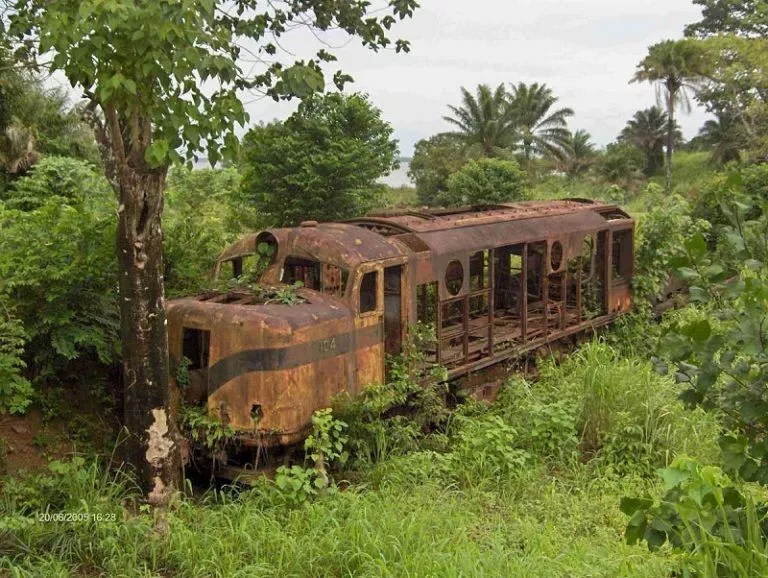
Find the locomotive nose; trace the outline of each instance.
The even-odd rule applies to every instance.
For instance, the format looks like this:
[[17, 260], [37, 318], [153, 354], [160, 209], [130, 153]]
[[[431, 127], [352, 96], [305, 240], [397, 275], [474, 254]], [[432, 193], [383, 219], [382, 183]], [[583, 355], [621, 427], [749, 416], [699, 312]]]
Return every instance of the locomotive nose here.
[[333, 395], [345, 390], [351, 377], [352, 364], [349, 359], [353, 341], [351, 314], [343, 305], [306, 292], [302, 303], [287, 305], [271, 303], [244, 304], [224, 299], [181, 299], [170, 302], [168, 309], [169, 343], [174, 367], [179, 368], [177, 381], [187, 403], [206, 404], [209, 413], [241, 433], [244, 441], [256, 445], [278, 445], [302, 438], [315, 408], [328, 406]]

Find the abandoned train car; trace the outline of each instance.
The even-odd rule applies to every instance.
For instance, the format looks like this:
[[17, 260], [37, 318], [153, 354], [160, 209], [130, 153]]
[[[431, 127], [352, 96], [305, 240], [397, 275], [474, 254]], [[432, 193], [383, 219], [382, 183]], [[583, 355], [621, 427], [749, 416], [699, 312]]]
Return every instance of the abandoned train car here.
[[269, 263], [259, 282], [274, 288], [300, 282], [304, 285], [296, 293], [301, 302], [289, 305], [257, 298], [249, 291], [216, 292], [169, 301], [167, 314], [172, 369], [186, 357], [190, 379], [211, 412], [240, 432], [243, 445], [261, 448], [295, 443], [305, 438], [314, 410], [329, 406], [334, 395], [347, 391], [354, 396], [367, 385], [385, 380], [385, 356], [399, 354], [410, 326], [418, 322], [434, 325], [436, 339], [427, 352], [428, 361], [445, 366], [453, 379], [536, 349], [547, 343], [607, 323], [631, 309], [634, 220], [616, 206], [578, 199], [546, 202], [526, 202], [450, 210], [377, 214], [343, 223], [304, 222], [298, 227], [267, 230], [244, 238], [219, 255], [216, 275], [240, 276], [251, 267], [265, 245], [271, 248]]

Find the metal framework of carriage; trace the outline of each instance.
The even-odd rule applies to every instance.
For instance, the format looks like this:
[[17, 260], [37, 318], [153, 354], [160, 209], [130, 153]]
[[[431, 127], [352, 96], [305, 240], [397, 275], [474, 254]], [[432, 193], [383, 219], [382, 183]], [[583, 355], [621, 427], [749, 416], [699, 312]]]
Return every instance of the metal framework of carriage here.
[[295, 228], [273, 229], [245, 237], [220, 254], [215, 273], [239, 276], [258, 259], [260, 245], [271, 246], [271, 261], [259, 279], [262, 286], [283, 287], [300, 281], [303, 287], [296, 292], [301, 302], [290, 306], [238, 289], [173, 300], [168, 305], [169, 335], [172, 368], [187, 357], [189, 374], [210, 411], [242, 433], [242, 443], [256, 447], [287, 445], [304, 439], [314, 411], [329, 406], [334, 396], [344, 392], [354, 396], [365, 386], [386, 380], [386, 356], [400, 354], [410, 327], [419, 322], [435, 326], [435, 341], [426, 351], [427, 362], [446, 366], [450, 378], [458, 378], [579, 332], [606, 324], [630, 309], [635, 221], [617, 206], [579, 199], [526, 202], [450, 210], [380, 213], [343, 223], [306, 222]]

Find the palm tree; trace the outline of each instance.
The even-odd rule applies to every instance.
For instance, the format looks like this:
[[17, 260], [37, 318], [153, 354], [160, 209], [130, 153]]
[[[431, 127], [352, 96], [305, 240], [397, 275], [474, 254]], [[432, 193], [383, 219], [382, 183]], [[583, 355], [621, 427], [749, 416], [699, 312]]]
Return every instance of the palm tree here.
[[597, 158], [597, 152], [594, 145], [591, 141], [591, 135], [584, 130], [579, 129], [575, 133], [571, 134], [566, 152], [566, 157], [563, 163], [563, 167], [569, 176], [576, 176], [585, 172], [594, 164]]
[[[633, 145], [643, 153], [645, 160], [643, 172], [649, 177], [656, 173], [663, 166], [664, 156], [664, 144], [668, 139], [668, 115], [658, 107], [654, 106], [648, 109], [637, 111], [622, 131], [618, 140]], [[672, 141], [677, 142], [682, 136], [677, 126]]]
[[529, 86], [522, 82], [512, 86], [509, 104], [520, 136], [523, 155], [528, 165], [534, 155], [549, 156], [559, 159], [563, 159], [568, 149], [571, 134], [567, 127], [567, 118], [574, 114], [571, 108], [563, 108], [553, 111], [552, 107], [556, 104], [558, 99], [552, 94], [552, 90], [544, 84], [533, 83]]
[[444, 120], [456, 126], [460, 130], [448, 133], [460, 139], [468, 149], [468, 153], [473, 156], [477, 153], [486, 157], [508, 156], [509, 150], [516, 140], [516, 132], [509, 109], [506, 90], [502, 84], [493, 91], [488, 84], [481, 84], [477, 87], [475, 96], [462, 86], [462, 106], [448, 106], [454, 116], [443, 116]]
[[645, 58], [639, 63], [636, 73], [631, 82], [648, 82], [657, 84], [657, 98], [664, 101], [667, 115], [666, 170], [666, 188], [668, 192], [671, 186], [672, 156], [674, 142], [675, 122], [674, 113], [676, 106], [680, 105], [685, 113], [690, 111], [689, 89], [695, 91], [707, 69], [707, 65], [704, 51], [696, 41], [686, 39], [682, 40], [667, 40], [651, 46]]
[[712, 150], [712, 160], [716, 163], [722, 165], [732, 161], [739, 161], [742, 141], [738, 128], [729, 115], [723, 113], [719, 113], [716, 120], [707, 120], [699, 132], [699, 139]]

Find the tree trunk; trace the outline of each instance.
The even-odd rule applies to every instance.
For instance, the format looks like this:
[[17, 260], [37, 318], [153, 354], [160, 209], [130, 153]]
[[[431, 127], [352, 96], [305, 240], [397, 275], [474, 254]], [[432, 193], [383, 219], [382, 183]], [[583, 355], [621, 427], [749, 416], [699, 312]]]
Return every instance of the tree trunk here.
[[675, 94], [668, 89], [667, 92], [667, 110], [668, 118], [666, 152], [666, 167], [665, 190], [668, 195], [671, 191], [672, 171], [672, 154], [674, 135], [674, 104]]
[[151, 504], [164, 506], [173, 492], [180, 487], [181, 471], [178, 435], [170, 404], [168, 346], [164, 300], [163, 254], [161, 222], [166, 169], [134, 168], [126, 164], [118, 168], [119, 208], [117, 246], [120, 269], [120, 303], [122, 350], [124, 381], [124, 423], [129, 435], [126, 448], [127, 459], [136, 469], [138, 480]]

